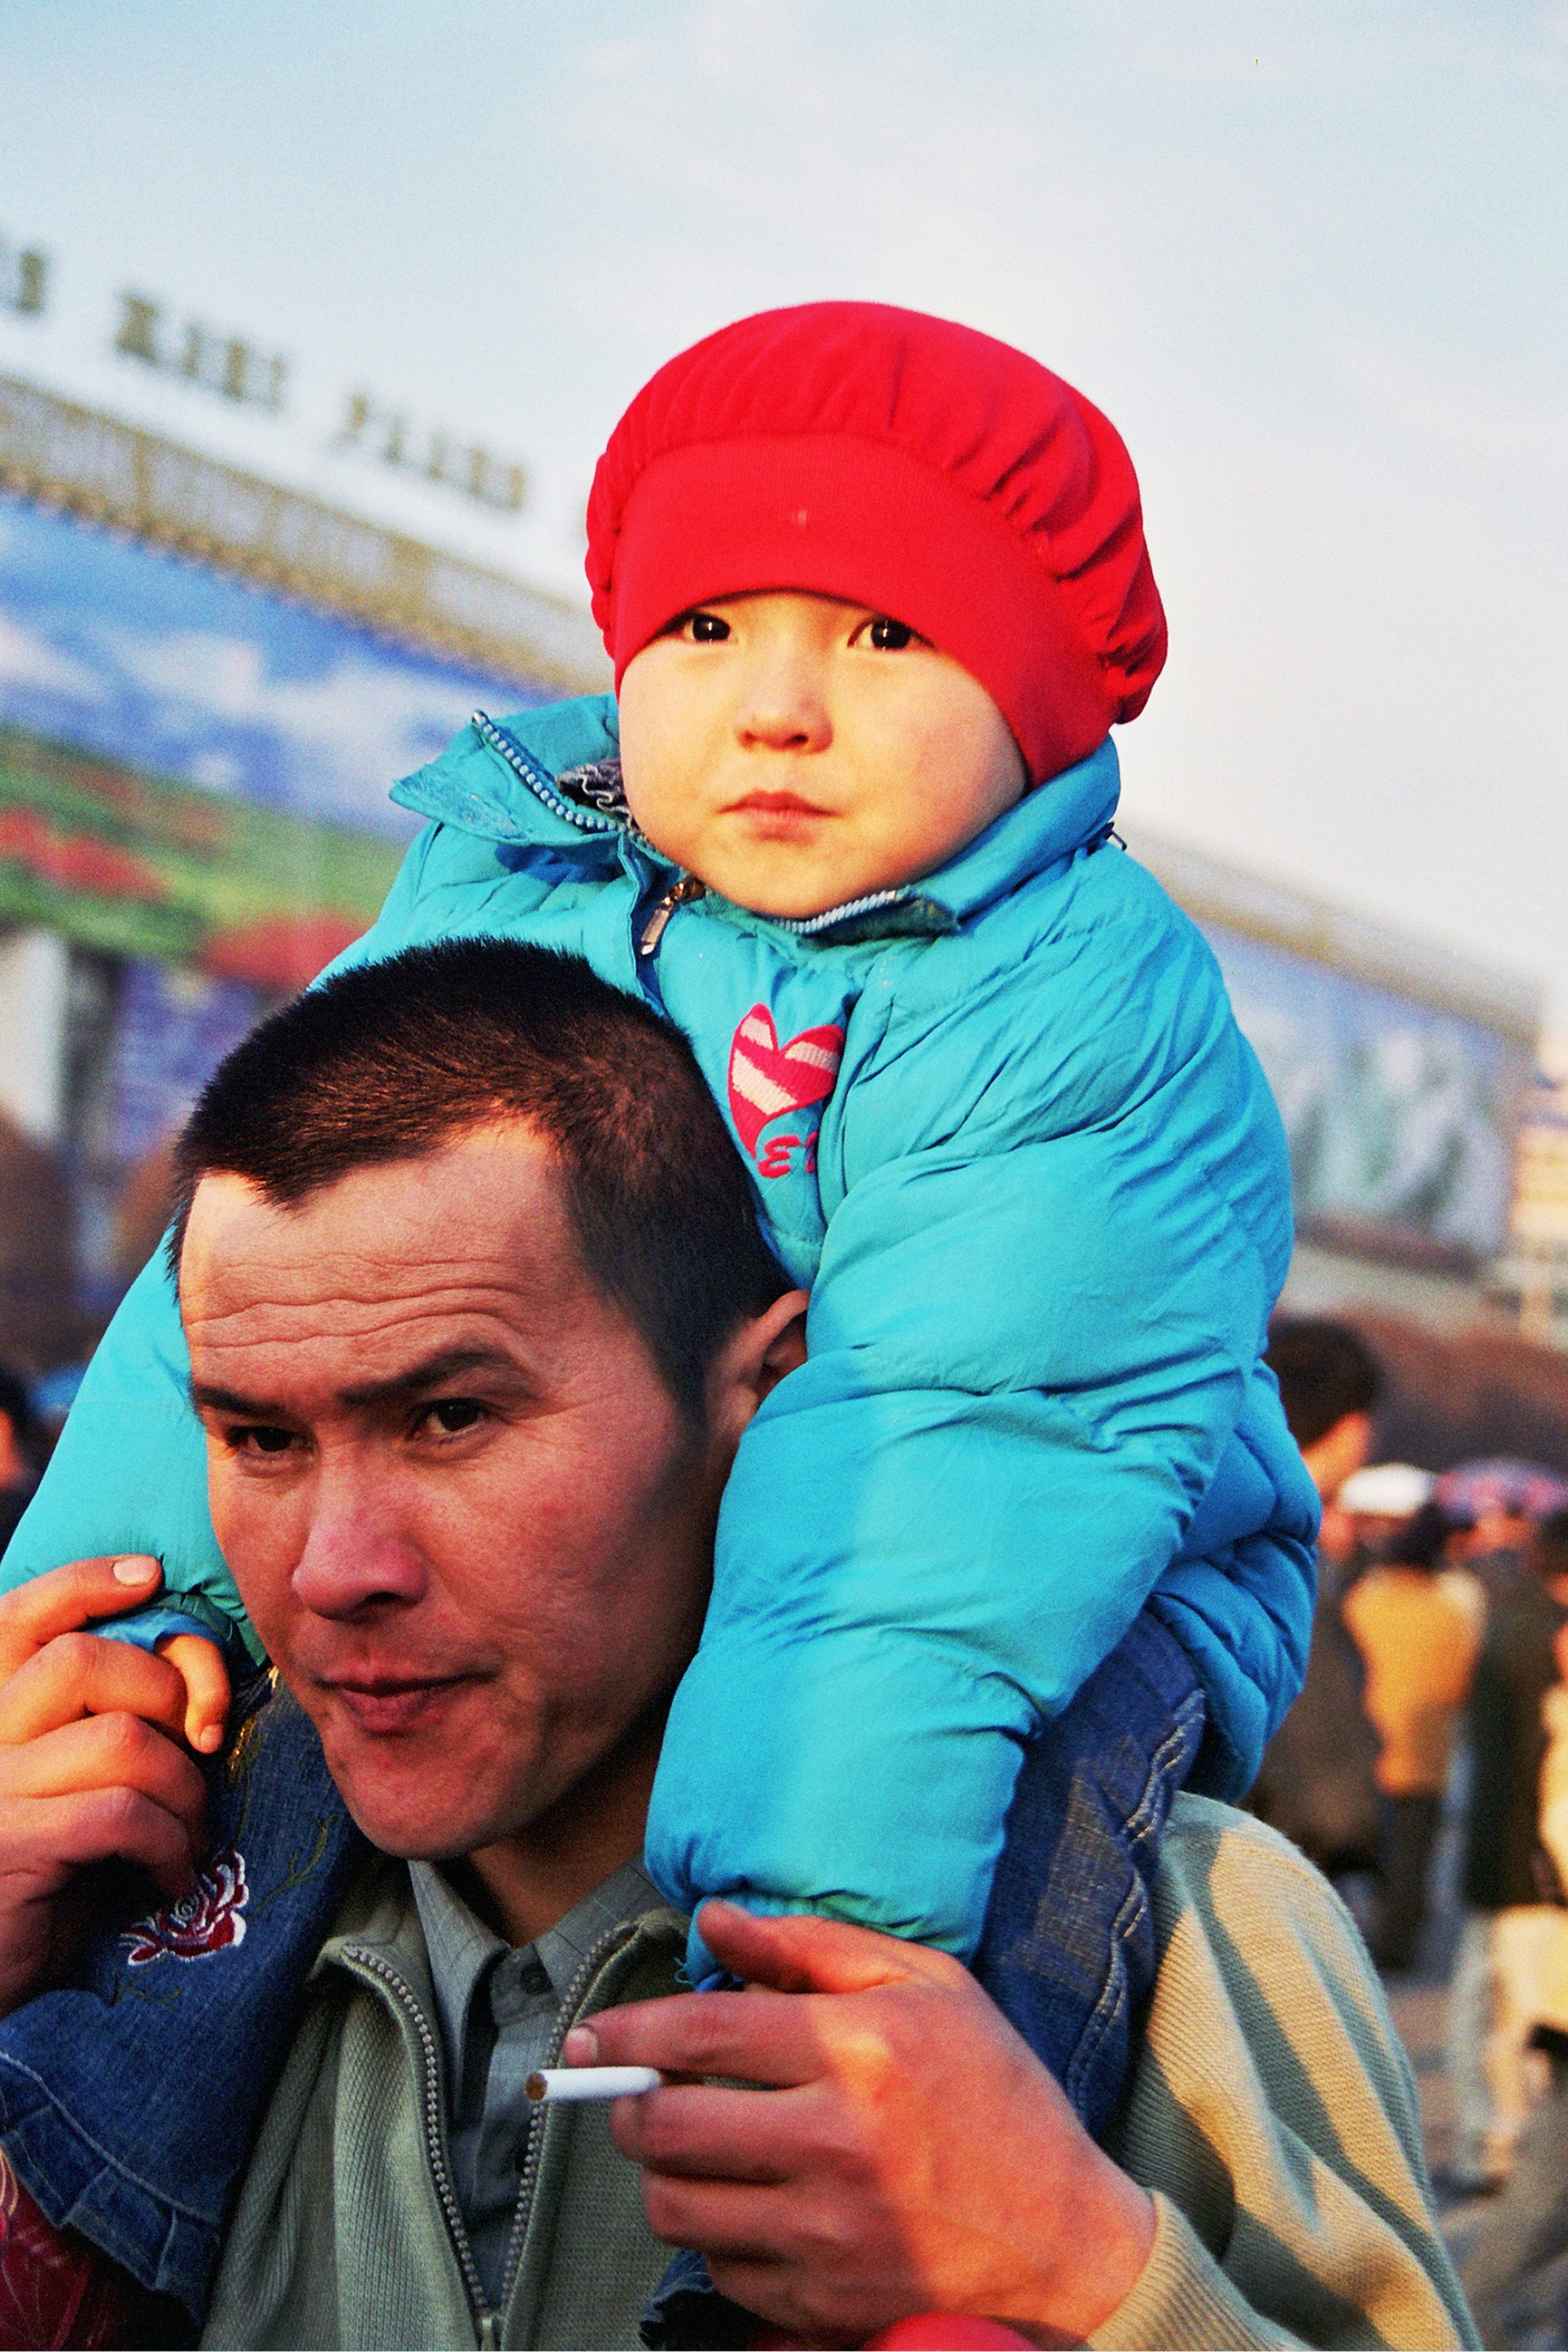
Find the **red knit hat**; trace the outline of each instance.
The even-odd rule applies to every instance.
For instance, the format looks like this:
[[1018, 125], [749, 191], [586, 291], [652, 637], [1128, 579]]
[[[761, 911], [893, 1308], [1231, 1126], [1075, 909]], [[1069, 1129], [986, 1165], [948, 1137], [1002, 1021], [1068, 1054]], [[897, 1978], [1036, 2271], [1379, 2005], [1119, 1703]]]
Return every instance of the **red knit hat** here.
[[588, 512], [587, 578], [617, 683], [630, 660], [678, 614], [702, 602], [764, 589], [822, 593], [884, 611], [926, 636], [982, 682], [1007, 719], [1037, 782], [1076, 762], [1142, 708], [1165, 657], [1166, 625], [1146, 552], [1136, 477], [1120, 436], [1087, 400], [1026, 354], [966, 327], [885, 305], [826, 301], [759, 314], [721, 330], [666, 363], [631, 403], [597, 466]]

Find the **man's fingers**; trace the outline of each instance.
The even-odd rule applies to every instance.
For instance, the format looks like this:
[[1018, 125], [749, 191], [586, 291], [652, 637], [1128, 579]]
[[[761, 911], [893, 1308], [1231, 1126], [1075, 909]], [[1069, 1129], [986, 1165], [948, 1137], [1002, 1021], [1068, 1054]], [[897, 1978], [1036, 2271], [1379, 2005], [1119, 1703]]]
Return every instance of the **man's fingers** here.
[[697, 2181], [645, 2172], [641, 2188], [645, 2210], [655, 2234], [667, 2243], [699, 2249], [706, 2255], [764, 2261], [776, 2256], [782, 2229], [776, 2190], [728, 2181]]
[[33, 1579], [0, 1598], [0, 1682], [15, 1673], [29, 1657], [57, 1637], [97, 1619], [120, 1613], [142, 1604], [158, 1590], [162, 1580], [161, 1563], [150, 1556], [128, 1554], [105, 1556], [76, 1561]]
[[719, 1962], [745, 1983], [764, 1985], [782, 1992], [858, 1992], [913, 1978], [946, 1982], [967, 1975], [959, 1963], [943, 1954], [855, 1926], [813, 1915], [757, 1916], [726, 1901], [712, 1898], [700, 1906], [696, 1921], [700, 1933]]
[[202, 1839], [205, 1812], [205, 1792], [198, 1769], [170, 1738], [140, 1717], [121, 1712], [89, 1717], [67, 1724], [41, 1737], [0, 1752], [0, 1808], [8, 1822], [17, 1819], [16, 1808], [28, 1801], [121, 1787], [141, 1793], [184, 1822], [193, 1845]]
[[158, 1644], [159, 1654], [171, 1663], [182, 1677], [186, 1692], [184, 1735], [191, 1748], [201, 1754], [215, 1754], [222, 1745], [231, 1697], [231, 1684], [222, 1652], [216, 1643], [196, 1635], [181, 1633], [170, 1636]]
[[196, 1875], [191, 1838], [183, 1821], [137, 1790], [116, 1788], [40, 1800], [26, 1808], [7, 1831], [4, 1848], [7, 1875], [17, 1880], [33, 1874], [62, 1886], [74, 1871], [98, 1863], [120, 1860], [144, 1869], [165, 1897], [175, 1901], [189, 1892]]
[[668, 2074], [696, 2077], [719, 2076], [784, 2087], [814, 2080], [823, 2070], [810, 2004], [765, 1992], [689, 1994], [614, 2009], [595, 2015], [591, 2027], [574, 2029], [563, 2049], [568, 2063], [647, 2064]]
[[26, 1660], [0, 1687], [0, 1747], [18, 1745], [86, 1716], [123, 1712], [142, 1717], [180, 1738], [185, 1718], [186, 1691], [182, 1677], [169, 1660], [122, 1643], [106, 1641], [80, 1630], [61, 1633]]
[[610, 2127], [620, 2153], [648, 2169], [677, 2176], [774, 2184], [792, 2179], [800, 2168], [805, 2137], [817, 2110], [810, 2090], [745, 2091], [710, 2085], [675, 2085], [615, 2103]]

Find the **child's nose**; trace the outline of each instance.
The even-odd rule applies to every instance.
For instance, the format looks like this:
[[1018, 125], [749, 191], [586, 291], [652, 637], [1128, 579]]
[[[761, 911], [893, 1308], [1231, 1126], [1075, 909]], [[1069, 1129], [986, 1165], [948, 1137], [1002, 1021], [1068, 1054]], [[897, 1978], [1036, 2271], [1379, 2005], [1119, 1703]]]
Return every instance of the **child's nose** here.
[[736, 714], [736, 733], [742, 743], [771, 749], [805, 751], [823, 749], [831, 740], [832, 728], [826, 697], [810, 663], [776, 659], [758, 663], [747, 673]]

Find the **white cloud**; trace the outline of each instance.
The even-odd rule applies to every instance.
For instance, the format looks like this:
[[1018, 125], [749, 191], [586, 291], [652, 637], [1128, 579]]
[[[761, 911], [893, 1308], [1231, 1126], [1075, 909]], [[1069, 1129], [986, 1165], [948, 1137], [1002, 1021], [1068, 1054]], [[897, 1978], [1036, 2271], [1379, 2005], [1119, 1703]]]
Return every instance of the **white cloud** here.
[[96, 706], [107, 700], [108, 682], [101, 672], [68, 655], [36, 631], [28, 629], [5, 612], [0, 610], [0, 683], [9, 687], [64, 696]]
[[241, 762], [234, 756], [217, 750], [211, 750], [199, 754], [191, 760], [187, 772], [190, 782], [212, 791], [237, 794], [243, 788], [245, 778]]
[[251, 640], [194, 630], [149, 638], [117, 631], [114, 648], [122, 671], [166, 703], [162, 723], [172, 733], [205, 714], [231, 726], [254, 727], [283, 739], [326, 796], [363, 807], [368, 796], [378, 801], [400, 776], [428, 755], [431, 734], [446, 729], [449, 711], [426, 679], [349, 655], [324, 675], [303, 680], [271, 674], [260, 646]]

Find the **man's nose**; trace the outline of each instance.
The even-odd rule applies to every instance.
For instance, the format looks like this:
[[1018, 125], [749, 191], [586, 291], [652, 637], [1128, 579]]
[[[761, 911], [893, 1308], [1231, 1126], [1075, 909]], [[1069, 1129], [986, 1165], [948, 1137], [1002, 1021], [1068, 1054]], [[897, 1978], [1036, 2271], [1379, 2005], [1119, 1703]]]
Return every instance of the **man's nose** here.
[[306, 1537], [291, 1579], [295, 1596], [301, 1607], [327, 1619], [348, 1619], [378, 1603], [410, 1605], [423, 1598], [429, 1580], [422, 1552], [386, 1510], [384, 1496], [378, 1505], [353, 1482], [333, 1480], [319, 1488]]
[[769, 749], [804, 751], [824, 750], [833, 738], [831, 719], [820, 664], [799, 651], [768, 648], [747, 664], [736, 712], [736, 734], [742, 744]]

